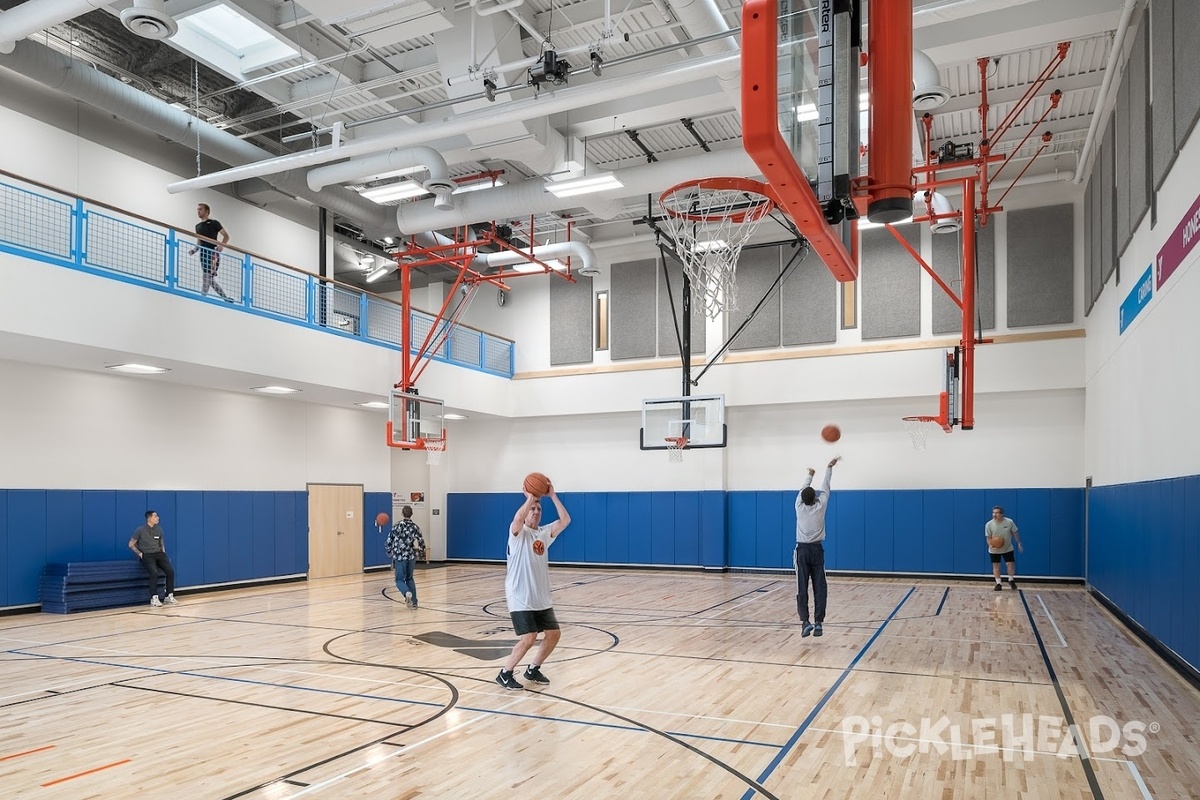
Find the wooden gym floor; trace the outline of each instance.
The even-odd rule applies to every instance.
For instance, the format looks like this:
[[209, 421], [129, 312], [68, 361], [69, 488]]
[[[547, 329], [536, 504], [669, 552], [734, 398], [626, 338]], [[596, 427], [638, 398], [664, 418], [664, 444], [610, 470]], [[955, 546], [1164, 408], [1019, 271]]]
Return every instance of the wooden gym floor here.
[[[0, 798], [501, 798], [902, 798], [1190, 798], [1200, 786], [1200, 696], [1078, 588], [1024, 586], [993, 593], [990, 583], [832, 579], [825, 637], [800, 638], [791, 576], [553, 568], [554, 602], [564, 629], [561, 645], [544, 668], [552, 684], [511, 693], [492, 682], [513, 638], [503, 600], [503, 566], [455, 565], [418, 571], [421, 606], [416, 612], [397, 602], [390, 572], [181, 597], [178, 607], [0, 617]], [[1066, 727], [1074, 722], [1089, 753], [1082, 757]]]

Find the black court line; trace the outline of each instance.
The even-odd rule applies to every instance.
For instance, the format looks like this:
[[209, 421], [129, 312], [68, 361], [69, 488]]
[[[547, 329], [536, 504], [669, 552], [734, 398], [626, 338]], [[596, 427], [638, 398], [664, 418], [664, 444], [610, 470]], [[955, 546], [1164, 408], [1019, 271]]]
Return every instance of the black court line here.
[[1018, 590], [1040, 651], [1069, 730], [1074, 740], [1079, 757], [1094, 800], [1104, 800], [1104, 796], [1100, 788], [1086, 747], [1070, 709], [1054, 669], [1026, 597], [1024, 590]]
[[947, 597], [951, 587], [947, 587], [939, 604], [934, 616], [940, 615], [946, 602]]
[[[905, 603], [916, 590], [917, 586], [912, 586], [875, 633], [860, 649], [831, 687], [826, 692], [785, 745], [759, 776], [757, 783], [761, 784], [766, 781], [796, 744], [814, 720], [868, 650]], [[753, 788], [743, 795], [742, 800], [751, 800]]]

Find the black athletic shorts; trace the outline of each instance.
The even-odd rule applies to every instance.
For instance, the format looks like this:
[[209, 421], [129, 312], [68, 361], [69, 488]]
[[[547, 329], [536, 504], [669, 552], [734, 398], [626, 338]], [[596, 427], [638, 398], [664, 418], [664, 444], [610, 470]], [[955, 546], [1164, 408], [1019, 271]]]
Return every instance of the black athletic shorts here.
[[529, 611], [515, 611], [510, 613], [515, 633], [519, 636], [549, 630], [558, 630], [560, 627], [555, 616], [553, 608], [543, 610]]
[[989, 553], [991, 562], [994, 563], [1000, 563], [1002, 559], [1007, 562], [1015, 563], [1015, 551], [1010, 551], [1003, 553]]

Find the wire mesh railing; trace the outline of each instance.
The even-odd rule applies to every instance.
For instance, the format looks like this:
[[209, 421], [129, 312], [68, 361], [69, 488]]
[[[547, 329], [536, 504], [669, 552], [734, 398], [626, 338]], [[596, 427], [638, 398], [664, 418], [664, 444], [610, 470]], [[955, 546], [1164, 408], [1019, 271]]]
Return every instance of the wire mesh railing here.
[[[224, 247], [220, 252], [178, 229], [0, 171], [0, 251], [48, 264], [80, 270], [203, 301], [228, 304], [244, 312], [321, 330], [398, 350], [401, 346], [402, 310], [398, 303], [260, 256]], [[457, 323], [429, 358], [506, 377], [514, 374], [513, 342]], [[411, 350], [417, 352], [434, 324], [434, 316], [414, 309], [411, 315]]]

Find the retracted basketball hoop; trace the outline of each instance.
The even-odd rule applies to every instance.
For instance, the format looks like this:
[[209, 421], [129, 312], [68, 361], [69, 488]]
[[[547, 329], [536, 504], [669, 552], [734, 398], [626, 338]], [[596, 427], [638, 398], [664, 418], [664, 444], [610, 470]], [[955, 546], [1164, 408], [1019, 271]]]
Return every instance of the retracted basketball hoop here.
[[769, 187], [761, 182], [743, 178], [717, 177], [683, 182], [663, 192], [658, 201], [666, 216], [663, 224], [676, 244], [676, 252], [691, 283], [703, 297], [706, 317], [715, 318], [721, 311], [737, 309], [735, 273], [740, 252], [760, 223], [775, 208], [776, 202]]

